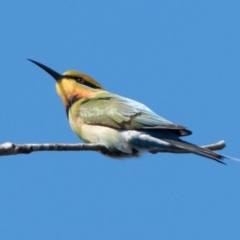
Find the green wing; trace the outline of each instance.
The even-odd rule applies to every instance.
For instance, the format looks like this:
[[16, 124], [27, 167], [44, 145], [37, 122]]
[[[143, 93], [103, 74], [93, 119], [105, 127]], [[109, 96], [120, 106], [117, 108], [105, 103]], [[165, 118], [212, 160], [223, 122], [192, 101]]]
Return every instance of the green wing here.
[[104, 91], [96, 97], [82, 101], [79, 106], [79, 115], [83, 120], [86, 124], [108, 126], [113, 128], [122, 129], [147, 129], [151, 130], [163, 129], [167, 129], [172, 131], [179, 136], [184, 136], [192, 133], [183, 126], [176, 125], [156, 114], [144, 105], [136, 101], [113, 94]]

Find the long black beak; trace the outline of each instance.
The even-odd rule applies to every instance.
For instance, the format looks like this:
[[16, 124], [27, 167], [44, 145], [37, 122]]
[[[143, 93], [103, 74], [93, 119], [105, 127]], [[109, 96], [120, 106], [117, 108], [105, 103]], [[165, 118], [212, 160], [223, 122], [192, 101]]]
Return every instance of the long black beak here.
[[56, 81], [60, 80], [63, 76], [55, 71], [44, 65], [40, 63], [30, 59], [26, 59], [32, 62], [44, 70], [53, 77]]

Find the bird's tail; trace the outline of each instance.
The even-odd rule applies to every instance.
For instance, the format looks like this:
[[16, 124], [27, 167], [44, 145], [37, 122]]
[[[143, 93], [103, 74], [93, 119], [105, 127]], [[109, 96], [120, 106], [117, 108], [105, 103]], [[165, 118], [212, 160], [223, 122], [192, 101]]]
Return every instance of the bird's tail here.
[[211, 150], [201, 147], [198, 146], [188, 142], [175, 140], [169, 139], [160, 139], [168, 142], [172, 146], [183, 150], [187, 152], [193, 153], [207, 158], [214, 160], [220, 163], [225, 164], [223, 161], [224, 158], [230, 158], [232, 157], [225, 156], [217, 153]]

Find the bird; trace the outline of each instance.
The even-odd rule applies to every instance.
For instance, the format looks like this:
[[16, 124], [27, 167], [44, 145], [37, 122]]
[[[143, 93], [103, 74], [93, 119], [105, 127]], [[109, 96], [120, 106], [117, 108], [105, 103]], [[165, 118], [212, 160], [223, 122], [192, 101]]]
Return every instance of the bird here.
[[107, 150], [100, 152], [107, 156], [118, 159], [133, 157], [137, 157], [146, 152], [154, 154], [163, 152], [174, 153], [192, 153], [222, 163], [225, 156], [208, 149], [183, 140], [182, 137], [188, 136], [193, 133], [185, 127], [171, 122], [155, 113], [145, 105], [134, 100], [106, 91], [101, 84], [89, 76], [81, 72], [74, 70], [69, 70], [61, 74], [42, 64], [32, 59], [28, 59], [53, 77], [56, 82], [56, 90], [63, 102], [71, 128], [85, 143], [102, 144]]

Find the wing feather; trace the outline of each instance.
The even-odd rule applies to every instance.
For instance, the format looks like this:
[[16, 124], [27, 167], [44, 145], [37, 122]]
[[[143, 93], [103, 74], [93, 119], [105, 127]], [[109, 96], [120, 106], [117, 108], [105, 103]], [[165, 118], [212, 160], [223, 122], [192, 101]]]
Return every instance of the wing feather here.
[[102, 125], [114, 128], [123, 129], [139, 129], [158, 130], [165, 129], [169, 130], [173, 132], [179, 136], [183, 136], [190, 135], [191, 131], [182, 126], [174, 124], [158, 115], [144, 105], [136, 101], [103, 91], [96, 97], [88, 99], [81, 103], [79, 110], [79, 116], [83, 119], [86, 124], [95, 125]]

